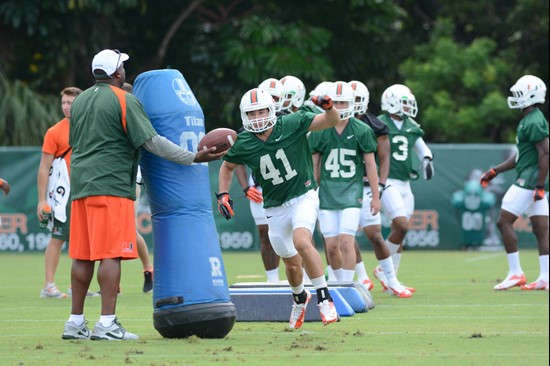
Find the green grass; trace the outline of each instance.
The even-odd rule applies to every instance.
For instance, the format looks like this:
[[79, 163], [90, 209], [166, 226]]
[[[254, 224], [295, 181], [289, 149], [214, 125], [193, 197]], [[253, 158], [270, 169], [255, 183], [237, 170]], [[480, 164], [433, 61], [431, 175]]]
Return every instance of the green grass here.
[[[123, 364], [144, 365], [286, 365], [446, 365], [549, 365], [549, 300], [547, 291], [525, 292], [515, 289], [505, 292], [494, 292], [491, 287], [506, 274], [507, 265], [504, 253], [457, 252], [407, 252], [403, 255], [400, 279], [419, 289], [412, 299], [397, 299], [381, 293], [378, 282], [373, 292], [377, 307], [369, 312], [342, 319], [340, 323], [324, 327], [319, 323], [306, 323], [299, 331], [288, 331], [286, 323], [237, 323], [226, 339], [200, 339], [195, 337], [179, 340], [163, 339], [153, 327], [151, 295], [141, 293], [142, 280], [139, 260], [123, 263], [122, 295], [118, 299], [117, 315], [127, 329], [140, 335], [140, 340], [120, 342], [61, 341], [63, 325], [70, 312], [70, 299], [42, 299], [38, 297], [43, 278], [43, 256], [38, 254], [0, 254], [3, 275], [0, 294], [0, 365], [119, 365]], [[260, 253], [223, 253], [229, 283], [250, 281], [249, 276], [263, 276]], [[524, 249], [521, 253], [524, 269], [529, 280], [534, 280], [538, 274], [538, 254]], [[69, 283], [70, 261], [64, 254], [58, 271], [57, 283], [64, 291]], [[89, 298], [86, 304], [86, 316], [92, 326], [99, 318], [99, 298]], [[373, 254], [363, 253], [370, 270], [374, 265]], [[91, 289], [98, 289], [95, 280]], [[308, 311], [317, 311], [313, 305]]]

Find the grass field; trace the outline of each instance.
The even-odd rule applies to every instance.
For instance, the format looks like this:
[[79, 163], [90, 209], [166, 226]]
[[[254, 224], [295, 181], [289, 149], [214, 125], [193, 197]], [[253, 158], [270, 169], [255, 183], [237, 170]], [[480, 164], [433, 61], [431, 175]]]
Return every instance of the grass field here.
[[[320, 323], [306, 323], [299, 331], [288, 331], [286, 323], [237, 323], [225, 339], [210, 340], [193, 337], [179, 340], [163, 339], [153, 327], [151, 295], [141, 293], [142, 280], [139, 260], [123, 263], [122, 295], [118, 299], [117, 315], [127, 329], [140, 335], [140, 340], [120, 342], [61, 341], [63, 326], [70, 312], [70, 299], [42, 299], [38, 297], [43, 278], [43, 256], [38, 254], [0, 254], [2, 277], [0, 297], [0, 365], [82, 365], [86, 364], [117, 365], [127, 364], [140, 365], [347, 365], [549, 365], [549, 299], [547, 291], [527, 292], [516, 289], [505, 292], [494, 292], [491, 287], [507, 273], [505, 253], [457, 252], [409, 252], [404, 255], [399, 278], [419, 290], [412, 299], [396, 299], [380, 292], [378, 282], [373, 292], [376, 309], [344, 319], [339, 323], [325, 327]], [[259, 253], [223, 253], [229, 283], [248, 281], [256, 274], [261, 282], [263, 271]], [[529, 281], [538, 277], [538, 254], [534, 251], [523, 250], [520, 256]], [[57, 282], [61, 289], [66, 290], [69, 280], [70, 261], [64, 254], [58, 271]], [[99, 316], [99, 298], [89, 298], [86, 305], [86, 315], [91, 328]], [[373, 255], [369, 252], [363, 255], [373, 268]], [[95, 279], [91, 288], [97, 290]], [[312, 305], [308, 311], [318, 311]]]

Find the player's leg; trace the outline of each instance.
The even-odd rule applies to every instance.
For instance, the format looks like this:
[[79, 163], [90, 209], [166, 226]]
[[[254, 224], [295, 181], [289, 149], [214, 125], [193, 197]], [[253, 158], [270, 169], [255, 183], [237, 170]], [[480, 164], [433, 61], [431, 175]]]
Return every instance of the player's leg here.
[[55, 284], [55, 274], [57, 269], [64, 240], [58, 238], [52, 237], [46, 248], [45, 253], [45, 282], [40, 294], [40, 297], [65, 298], [67, 297], [67, 294], [63, 293], [59, 290]]
[[338, 235], [339, 217], [339, 211], [331, 210], [319, 210], [319, 227], [325, 243], [325, 251], [328, 263], [331, 267], [336, 281], [342, 281], [342, 273], [343, 269], [342, 260], [342, 256], [340, 247], [340, 243]]
[[269, 240], [267, 220], [263, 206], [263, 204], [250, 201], [250, 207], [252, 216], [257, 227], [260, 240], [260, 251], [266, 274], [267, 282], [279, 282], [279, 269], [280, 257], [275, 252]]
[[346, 282], [352, 282], [355, 272], [356, 259], [355, 252], [355, 235], [358, 227], [361, 212], [361, 208], [347, 208], [342, 210], [339, 216], [339, 233], [340, 249], [342, 256], [342, 261], [343, 273], [342, 280]]
[[548, 203], [548, 199], [547, 198], [534, 202], [534, 203], [530, 210], [529, 215], [533, 231], [537, 241], [538, 246], [540, 271], [537, 280], [529, 284], [522, 286], [522, 290], [549, 290], [549, 244]]
[[526, 284], [526, 279], [521, 267], [518, 247], [517, 244], [517, 237], [513, 225], [517, 218], [529, 209], [531, 205], [532, 199], [531, 191], [512, 185], [503, 197], [500, 215], [497, 221], [497, 225], [502, 237], [507, 255], [509, 270], [506, 278], [499, 284], [493, 287], [496, 290], [506, 290], [516, 286], [521, 286]]
[[372, 281], [368, 275], [366, 269], [361, 253], [358, 241], [355, 238], [355, 253], [356, 257], [355, 272], [357, 279], [357, 283], [362, 284], [370, 291], [374, 286]]
[[142, 235], [136, 230], [136, 240], [138, 253], [140, 260], [142, 264], [144, 278], [143, 291], [144, 293], [151, 292], [153, 285], [153, 267], [152, 263], [150, 259], [149, 253], [146, 242]]

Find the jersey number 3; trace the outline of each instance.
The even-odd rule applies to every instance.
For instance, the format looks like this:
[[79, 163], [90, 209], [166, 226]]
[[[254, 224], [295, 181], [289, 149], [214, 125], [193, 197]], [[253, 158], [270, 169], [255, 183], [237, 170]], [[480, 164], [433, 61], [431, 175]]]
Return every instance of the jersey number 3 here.
[[275, 167], [269, 154], [261, 156], [260, 161], [260, 171], [264, 180], [271, 180], [273, 185], [277, 185], [289, 180], [296, 176], [297, 172], [292, 168], [288, 159], [283, 149], [278, 149], [275, 155], [276, 158], [280, 160], [283, 164], [286, 174], [283, 179], [279, 170]]
[[408, 140], [405, 136], [399, 135], [397, 135], [393, 137], [391, 142], [394, 144], [399, 144], [398, 147], [398, 151], [393, 151], [392, 156], [395, 160], [399, 161], [403, 161], [407, 160], [408, 156]]

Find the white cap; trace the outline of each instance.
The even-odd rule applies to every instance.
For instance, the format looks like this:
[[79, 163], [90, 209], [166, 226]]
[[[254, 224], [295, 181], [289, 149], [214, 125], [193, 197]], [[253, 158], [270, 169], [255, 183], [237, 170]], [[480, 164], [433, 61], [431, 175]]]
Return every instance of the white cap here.
[[123, 62], [129, 59], [128, 55], [117, 50], [105, 49], [96, 54], [93, 59], [91, 69], [94, 76], [101, 76], [94, 73], [95, 70], [101, 70], [105, 72], [106, 76], [110, 76], [115, 73]]

